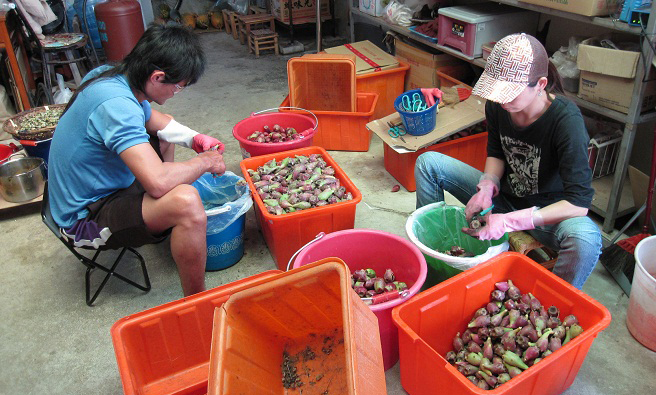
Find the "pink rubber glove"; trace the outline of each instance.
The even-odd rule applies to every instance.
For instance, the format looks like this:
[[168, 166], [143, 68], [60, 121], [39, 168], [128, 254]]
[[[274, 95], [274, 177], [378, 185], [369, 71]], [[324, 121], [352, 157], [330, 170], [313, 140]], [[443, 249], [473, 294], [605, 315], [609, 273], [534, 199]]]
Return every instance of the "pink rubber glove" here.
[[200, 153], [211, 150], [218, 146], [217, 150], [222, 154], [225, 148], [224, 144], [217, 139], [207, 135], [202, 134], [198, 134], [193, 137], [192, 149], [198, 153]]
[[443, 93], [440, 89], [436, 88], [431, 88], [429, 89], [421, 89], [421, 91], [424, 97], [428, 107], [431, 107], [436, 104], [436, 102], [435, 98], [437, 98], [441, 102]]
[[477, 214], [486, 209], [492, 206], [492, 199], [498, 192], [498, 187], [494, 182], [488, 179], [483, 179], [477, 186], [478, 192], [474, 195], [472, 197], [468, 202], [465, 209], [465, 214], [467, 221], [470, 221], [473, 215]]
[[499, 240], [505, 233], [515, 231], [536, 229], [533, 219], [533, 215], [537, 207], [532, 207], [504, 214], [488, 214], [485, 219], [486, 225], [478, 229], [463, 228], [462, 231], [470, 236], [475, 237], [481, 240]]

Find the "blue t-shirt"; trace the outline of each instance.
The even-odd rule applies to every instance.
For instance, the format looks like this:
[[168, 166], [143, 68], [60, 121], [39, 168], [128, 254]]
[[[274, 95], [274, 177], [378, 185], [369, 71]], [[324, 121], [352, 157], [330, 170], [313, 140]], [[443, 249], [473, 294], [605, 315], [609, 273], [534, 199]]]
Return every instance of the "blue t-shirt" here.
[[[48, 184], [51, 208], [54, 219], [60, 227], [67, 228], [88, 215], [87, 206], [92, 203], [132, 184], [136, 178], [120, 157], [120, 153], [136, 144], [148, 143], [149, 136], [145, 128], [146, 121], [150, 118], [151, 108], [147, 101], [140, 103], [131, 91], [125, 76], [118, 75], [107, 78], [102, 78], [93, 82], [82, 91], [68, 110], [61, 118], [54, 133], [49, 155], [48, 174]], [[109, 68], [102, 66], [88, 73], [84, 80], [91, 78]]]

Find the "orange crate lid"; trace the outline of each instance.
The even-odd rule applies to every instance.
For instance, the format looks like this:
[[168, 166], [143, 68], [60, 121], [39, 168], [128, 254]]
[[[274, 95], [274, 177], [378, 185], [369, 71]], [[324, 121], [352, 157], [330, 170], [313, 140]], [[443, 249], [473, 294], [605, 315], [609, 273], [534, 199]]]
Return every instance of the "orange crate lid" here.
[[357, 110], [356, 93], [355, 55], [312, 54], [290, 59], [287, 64], [290, 99], [291, 106], [304, 108], [313, 111], [330, 111], [353, 112]]
[[148, 394], [158, 395], [204, 393], [207, 387], [213, 316], [214, 309], [222, 305], [232, 293], [260, 283], [264, 280], [282, 272], [278, 270], [270, 270], [248, 277], [202, 292], [130, 315], [120, 319], [112, 326], [111, 332], [118, 368], [125, 395]]
[[282, 382], [285, 351], [292, 357], [296, 355], [310, 356], [288, 364], [298, 369], [299, 379], [303, 382], [302, 393], [310, 395], [328, 392], [342, 395], [386, 394], [386, 386], [377, 318], [350, 287], [350, 270], [340, 258], [327, 258], [276, 276], [250, 289], [233, 294], [222, 307], [215, 309], [208, 386], [208, 395], [229, 394], [283, 394], [287, 393]]

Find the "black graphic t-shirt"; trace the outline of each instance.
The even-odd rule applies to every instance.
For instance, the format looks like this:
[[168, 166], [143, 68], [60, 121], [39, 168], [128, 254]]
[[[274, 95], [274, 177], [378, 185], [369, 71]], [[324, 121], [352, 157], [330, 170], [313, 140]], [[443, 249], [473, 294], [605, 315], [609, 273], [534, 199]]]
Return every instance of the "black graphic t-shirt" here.
[[580, 110], [574, 103], [561, 96], [557, 96], [544, 114], [525, 129], [514, 125], [508, 112], [502, 109], [500, 104], [489, 101], [486, 104], [486, 117], [488, 124], [488, 156], [498, 158], [505, 162], [505, 171], [501, 181], [501, 190], [516, 208], [520, 209], [534, 206], [543, 207], [561, 200], [565, 200], [576, 206], [589, 208], [595, 191], [591, 186], [592, 175], [588, 160], [587, 150], [589, 139]]

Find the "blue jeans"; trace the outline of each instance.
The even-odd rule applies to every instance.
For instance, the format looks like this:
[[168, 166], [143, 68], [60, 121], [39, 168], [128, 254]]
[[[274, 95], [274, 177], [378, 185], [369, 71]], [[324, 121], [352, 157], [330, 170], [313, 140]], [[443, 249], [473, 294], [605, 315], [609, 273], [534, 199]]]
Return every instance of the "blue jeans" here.
[[[559, 253], [553, 272], [557, 275], [580, 290], [597, 263], [602, 247], [601, 233], [598, 227], [588, 216], [568, 219], [554, 225], [541, 226], [527, 232], [544, 245]], [[476, 192], [476, 187], [482, 172], [460, 161], [436, 152], [428, 152], [419, 156], [416, 162], [415, 171], [417, 208], [435, 202], [444, 201], [444, 191], [447, 191], [462, 203], [466, 203]], [[493, 200], [495, 213], [504, 213], [517, 210], [502, 194], [498, 194]]]

